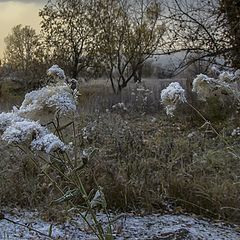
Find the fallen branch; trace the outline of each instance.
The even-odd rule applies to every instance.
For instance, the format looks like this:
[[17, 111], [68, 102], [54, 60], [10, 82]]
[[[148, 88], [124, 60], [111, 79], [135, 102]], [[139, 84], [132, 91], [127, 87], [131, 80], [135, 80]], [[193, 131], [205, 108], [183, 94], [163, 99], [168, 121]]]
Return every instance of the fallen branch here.
[[54, 238], [48, 235], [37, 230], [26, 225], [15, 221], [5, 217], [6, 216], [2, 213], [0, 213], [0, 220], [5, 220], [16, 225], [27, 228], [30, 232], [31, 231], [38, 233], [40, 235], [45, 237], [49, 239], [54, 239]]

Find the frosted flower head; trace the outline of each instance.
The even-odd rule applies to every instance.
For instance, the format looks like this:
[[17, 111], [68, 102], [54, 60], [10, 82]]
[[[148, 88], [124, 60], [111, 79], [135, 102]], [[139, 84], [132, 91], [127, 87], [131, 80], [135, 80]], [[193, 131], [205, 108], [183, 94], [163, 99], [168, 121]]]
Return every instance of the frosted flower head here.
[[46, 101], [46, 105], [51, 108], [52, 107], [55, 109], [57, 114], [62, 115], [67, 115], [76, 111], [76, 104], [75, 100], [73, 96], [70, 92], [63, 88], [61, 88], [59, 87], [53, 95], [49, 97]]
[[50, 94], [51, 94], [50, 89], [49, 87], [44, 87], [44, 88], [37, 90], [35, 90], [31, 92], [26, 94], [24, 100], [21, 105], [19, 110], [19, 114], [25, 116], [28, 112], [39, 111], [43, 108], [45, 104], [44, 103]]
[[218, 78], [219, 78], [220, 81], [227, 82], [231, 82], [235, 80], [235, 75], [234, 74], [227, 71], [225, 71], [221, 73]]
[[178, 82], [172, 82], [174, 83], [170, 83], [168, 87], [162, 90], [161, 95], [161, 101], [164, 106], [165, 106], [166, 112], [169, 115], [173, 116], [173, 112], [174, 112], [176, 108], [179, 103], [184, 103], [187, 101], [185, 95], [185, 91]]
[[59, 149], [63, 151], [67, 148], [66, 147], [62, 141], [56, 136], [48, 131], [45, 127], [42, 126], [37, 122], [21, 118], [21, 121], [12, 121], [10, 126], [8, 126], [1, 136], [2, 140], [5, 141], [10, 144], [11, 143], [15, 143], [19, 144], [26, 143], [30, 144], [32, 150], [45, 151], [43, 152], [49, 153], [58, 149]]
[[45, 134], [47, 130], [38, 123], [33, 121], [25, 120], [19, 122], [15, 122], [7, 128], [4, 132], [1, 139], [9, 143], [19, 143], [24, 142], [33, 138], [40, 135], [44, 135]]
[[57, 65], [53, 65], [52, 67], [47, 70], [47, 75], [52, 77], [53, 79], [58, 80], [65, 80], [66, 78], [65, 74], [63, 69], [62, 69]]
[[12, 123], [24, 120], [14, 112], [10, 112], [8, 113], [2, 112], [0, 115], [0, 131], [5, 131], [7, 127], [9, 127]]
[[59, 149], [59, 150], [64, 151], [66, 150], [66, 147], [62, 141], [55, 135], [51, 133], [49, 133], [35, 139], [31, 142], [31, 146], [32, 150], [43, 151], [49, 154], [49, 153]]
[[61, 85], [59, 86], [48, 86], [31, 92], [25, 95], [25, 98], [19, 110], [18, 114], [23, 117], [28, 118], [34, 120], [40, 120], [41, 123], [45, 123], [53, 120], [56, 115], [63, 115], [65, 116], [71, 114], [76, 111], [76, 102], [71, 92], [70, 88], [66, 85]]

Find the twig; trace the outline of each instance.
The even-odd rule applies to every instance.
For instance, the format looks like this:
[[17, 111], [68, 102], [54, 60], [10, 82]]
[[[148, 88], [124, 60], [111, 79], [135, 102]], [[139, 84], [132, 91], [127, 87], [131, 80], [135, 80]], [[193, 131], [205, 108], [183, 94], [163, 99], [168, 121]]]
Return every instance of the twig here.
[[49, 239], [54, 239], [54, 238], [48, 235], [37, 230], [26, 225], [15, 221], [5, 217], [4, 215], [2, 219], [14, 224], [19, 226], [27, 228], [29, 231], [32, 231], [37, 233], [43, 236], [48, 238]]

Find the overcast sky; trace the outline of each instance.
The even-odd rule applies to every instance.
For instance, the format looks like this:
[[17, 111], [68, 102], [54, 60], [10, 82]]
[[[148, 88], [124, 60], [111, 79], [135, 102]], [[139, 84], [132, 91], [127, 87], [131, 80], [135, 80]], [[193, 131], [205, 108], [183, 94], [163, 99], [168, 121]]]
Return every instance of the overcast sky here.
[[39, 9], [41, 9], [47, 1], [48, 0], [24, 0], [20, 1], [16, 0], [8, 1], [10, 0], [0, 0], [0, 53], [0, 57], [4, 56], [3, 55], [4, 45], [4, 38], [11, 32], [11, 28], [16, 25], [20, 24], [24, 25], [28, 25], [39, 31], [39, 27], [40, 19], [38, 15]]
[[44, 0], [0, 0], [1, 3], [6, 2], [12, 2], [27, 3], [36, 3], [47, 2]]

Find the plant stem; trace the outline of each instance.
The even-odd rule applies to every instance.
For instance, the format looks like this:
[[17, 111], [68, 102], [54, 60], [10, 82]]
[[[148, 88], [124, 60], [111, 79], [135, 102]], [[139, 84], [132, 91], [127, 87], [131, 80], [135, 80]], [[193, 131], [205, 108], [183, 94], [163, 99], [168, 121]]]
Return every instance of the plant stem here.
[[[95, 234], [100, 240], [104, 240], [103, 236], [102, 238], [102, 233], [100, 232], [98, 233], [92, 226], [84, 215], [80, 212], [79, 213], [82, 219], [86, 222], [89, 227]], [[41, 172], [49, 179], [51, 183], [53, 183], [58, 190], [63, 196], [65, 195], [62, 189], [58, 186], [57, 182], [52, 179], [47, 172], [40, 168]], [[37, 163], [33, 157], [30, 157], [30, 158], [35, 165], [35, 166], [39, 168], [38, 164]], [[18, 148], [22, 150], [26, 155], [27, 153], [27, 151], [21, 147], [22, 146], [17, 145]], [[75, 206], [70, 200], [70, 202], [73, 207]], [[30, 153], [33, 153], [30, 151], [29, 149]], [[42, 157], [41, 159], [43, 159]]]
[[227, 145], [228, 149], [230, 149], [232, 153], [236, 157], [239, 159], [240, 159], [240, 157], [231, 146], [226, 140], [227, 139], [224, 139], [212, 125], [211, 122], [206, 119], [201, 112], [194, 107], [194, 106], [187, 102], [185, 103], [194, 110], [205, 122], [206, 123], [210, 126], [213, 132]]
[[20, 225], [19, 226], [27, 228], [29, 231], [32, 231], [37, 233], [49, 239], [53, 239], [55, 238], [51, 237], [48, 235], [37, 230], [26, 225], [12, 220], [5, 217], [3, 219], [16, 225]]

